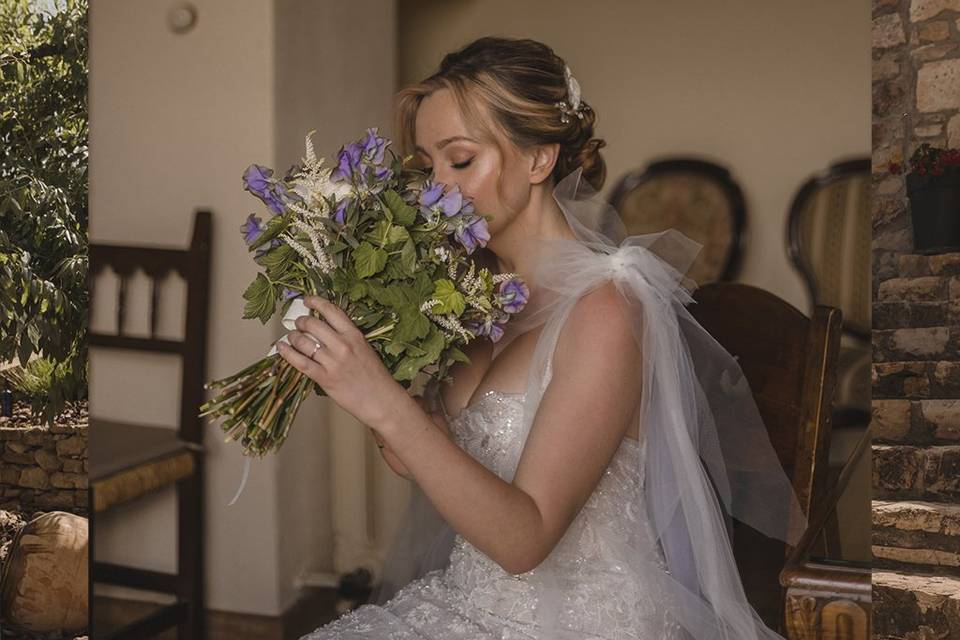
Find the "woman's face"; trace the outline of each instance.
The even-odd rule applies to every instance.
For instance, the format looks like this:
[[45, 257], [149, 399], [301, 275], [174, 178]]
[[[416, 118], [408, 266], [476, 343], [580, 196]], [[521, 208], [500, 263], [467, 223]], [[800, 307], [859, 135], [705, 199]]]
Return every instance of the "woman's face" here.
[[[488, 230], [493, 235], [510, 223], [519, 211], [525, 207], [530, 197], [531, 184], [528, 175], [524, 170], [524, 155], [502, 137], [501, 142], [509, 154], [503, 158], [496, 144], [481, 140], [468, 129], [454, 96], [449, 89], [440, 89], [422, 100], [417, 112], [415, 140], [417, 157], [422, 167], [433, 170], [433, 179], [449, 186], [457, 185], [465, 196], [473, 200], [476, 212], [493, 218], [488, 220]], [[497, 188], [498, 178], [502, 173], [501, 192]]]

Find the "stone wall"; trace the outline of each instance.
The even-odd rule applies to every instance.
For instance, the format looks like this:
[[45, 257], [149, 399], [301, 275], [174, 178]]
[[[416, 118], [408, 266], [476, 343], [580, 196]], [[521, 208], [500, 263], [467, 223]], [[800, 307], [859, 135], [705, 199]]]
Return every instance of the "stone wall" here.
[[873, 11], [873, 301], [873, 412], [874, 416], [873, 479], [874, 630], [875, 638], [960, 638], [960, 476], [960, 254], [914, 255], [909, 205], [902, 175], [890, 172], [890, 163], [904, 165], [919, 143], [960, 147], [960, 0], [875, 0]]
[[26, 514], [42, 511], [61, 510], [84, 516], [88, 516], [88, 430], [86, 426], [53, 426], [49, 427], [0, 427], [0, 510], [19, 511]]

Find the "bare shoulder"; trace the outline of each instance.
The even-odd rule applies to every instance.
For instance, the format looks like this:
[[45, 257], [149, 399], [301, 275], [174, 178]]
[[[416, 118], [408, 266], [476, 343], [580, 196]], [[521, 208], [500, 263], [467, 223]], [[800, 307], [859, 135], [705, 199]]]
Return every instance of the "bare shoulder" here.
[[611, 358], [618, 360], [628, 368], [639, 363], [640, 347], [635, 336], [636, 311], [617, 288], [613, 281], [608, 281], [581, 297], [574, 305], [560, 334], [556, 350], [556, 361], [560, 367], [565, 359], [580, 367], [596, 359], [609, 362]]

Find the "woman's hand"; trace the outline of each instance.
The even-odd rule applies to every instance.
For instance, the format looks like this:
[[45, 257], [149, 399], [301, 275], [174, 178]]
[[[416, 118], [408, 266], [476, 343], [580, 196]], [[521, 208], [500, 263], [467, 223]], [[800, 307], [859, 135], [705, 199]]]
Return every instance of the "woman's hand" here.
[[394, 378], [354, 322], [333, 302], [317, 296], [305, 296], [304, 305], [318, 311], [321, 317], [301, 316], [294, 321], [297, 329], [287, 333], [288, 345], [282, 341], [277, 343], [278, 353], [293, 366], [321, 386], [328, 396], [363, 424], [376, 428], [395, 412], [399, 406], [410, 398], [406, 391]]

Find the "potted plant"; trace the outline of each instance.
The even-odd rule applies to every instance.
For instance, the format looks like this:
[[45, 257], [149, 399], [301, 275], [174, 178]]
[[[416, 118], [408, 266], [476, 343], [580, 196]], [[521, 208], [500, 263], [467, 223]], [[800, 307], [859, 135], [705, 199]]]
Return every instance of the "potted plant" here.
[[[933, 254], [960, 251], [960, 150], [953, 148], [941, 149], [924, 142], [915, 150], [910, 159], [910, 169], [906, 176], [906, 184], [911, 210], [915, 252], [923, 254]], [[899, 171], [899, 167], [895, 165], [890, 168]]]

